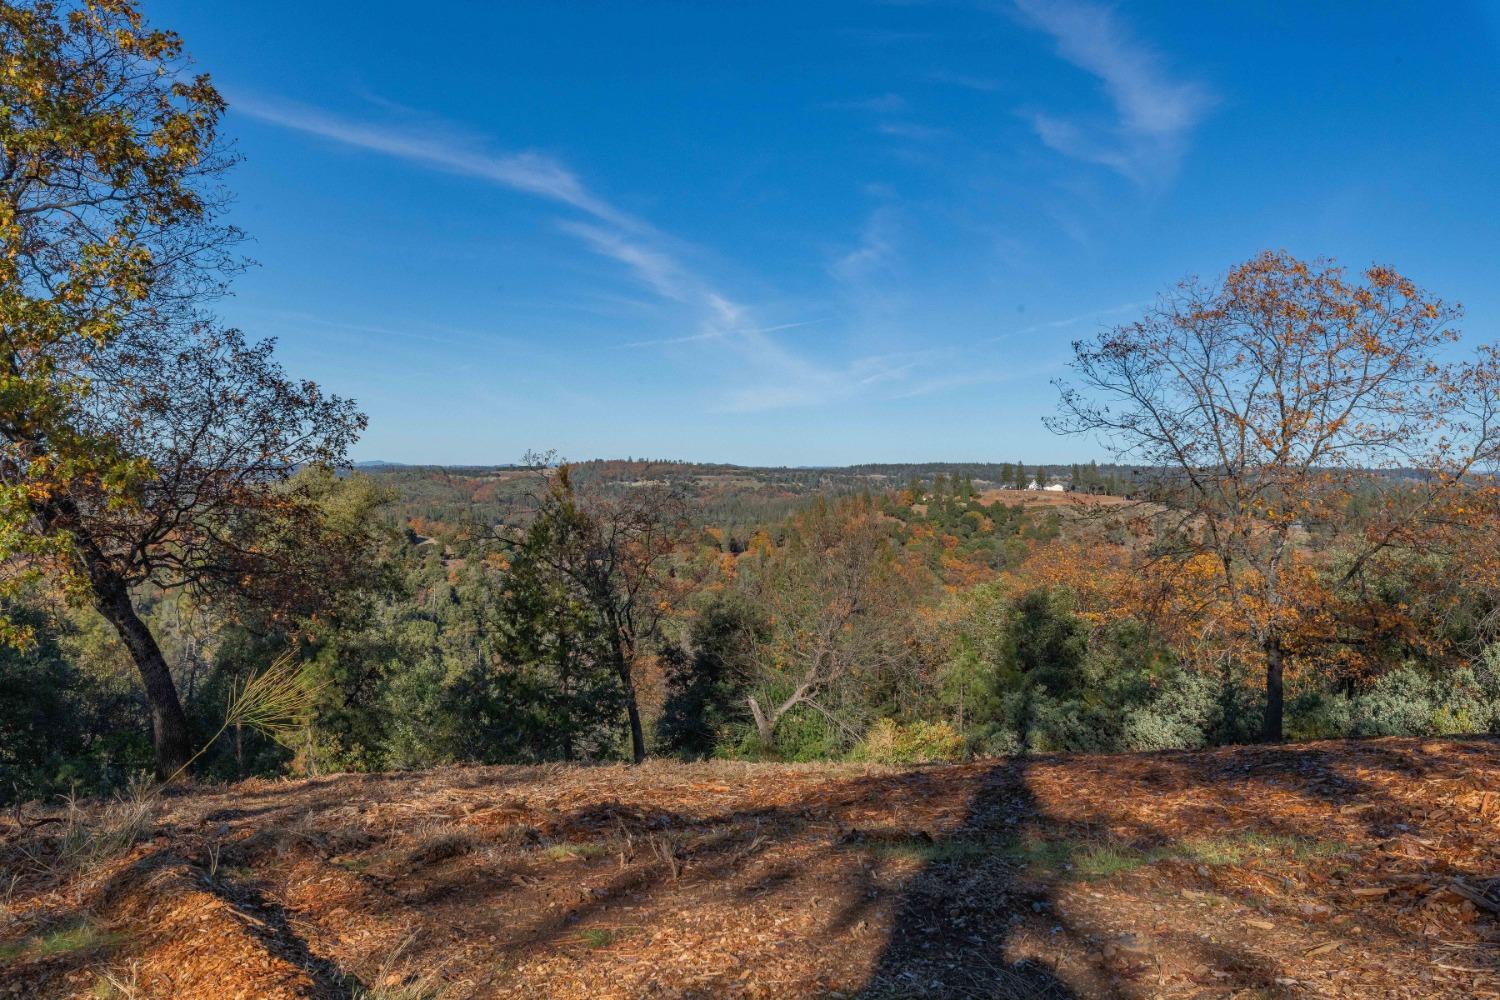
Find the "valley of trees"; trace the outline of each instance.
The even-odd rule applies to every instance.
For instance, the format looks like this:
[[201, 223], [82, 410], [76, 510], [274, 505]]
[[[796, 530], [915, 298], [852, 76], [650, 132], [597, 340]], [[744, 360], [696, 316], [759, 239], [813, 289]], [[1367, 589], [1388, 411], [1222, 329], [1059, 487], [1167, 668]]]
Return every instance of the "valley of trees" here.
[[[213, 602], [147, 582], [132, 591], [142, 621], [160, 645], [196, 741], [216, 731], [231, 692], [290, 652], [311, 699], [291, 738], [230, 730], [195, 765], [206, 776], [419, 768], [452, 762], [623, 761], [642, 757], [918, 761], [1050, 751], [1145, 750], [1289, 738], [1497, 731], [1500, 727], [1500, 646], [1494, 645], [1494, 590], [1482, 537], [1490, 521], [1447, 515], [1424, 525], [1420, 544], [1389, 543], [1345, 582], [1358, 550], [1327, 525], [1298, 524], [1284, 635], [1282, 734], [1268, 733], [1264, 634], [1218, 577], [1222, 564], [1173, 535], [1190, 510], [1175, 478], [1162, 475], [1164, 499], [1089, 504], [1077, 496], [979, 489], [967, 475], [940, 473], [895, 489], [799, 498], [792, 513], [749, 529], [726, 530], [703, 516], [708, 503], [727, 504], [720, 484], [663, 462], [639, 480], [607, 462], [497, 470], [386, 470], [340, 475], [310, 465], [285, 484], [313, 507], [340, 560], [322, 562], [317, 608], [303, 611], [300, 591]], [[6, 648], [3, 753], [8, 796], [114, 788], [153, 763], [149, 711], [130, 653], [101, 615], [36, 579], [7, 599], [10, 620], [32, 638]], [[1380, 477], [1343, 503], [1340, 526], [1364, 543], [1389, 505], [1423, 503], [1407, 476]], [[477, 513], [498, 482], [511, 491], [505, 520]], [[1478, 483], [1457, 494], [1465, 504], [1488, 502]]]
[[[188, 69], [177, 37], [147, 25], [132, 3], [0, 3], [0, 559], [0, 798], [120, 789], [138, 772], [211, 778], [427, 767], [451, 762], [640, 761], [648, 756], [903, 762], [1063, 751], [1145, 750], [1286, 739], [1500, 731], [1497, 357], [1457, 351], [1458, 310], [1395, 272], [1264, 253], [1217, 281], [1171, 289], [1138, 319], [1075, 345], [1073, 374], [1061, 382], [1055, 431], [1085, 436], [1104, 461], [751, 469], [647, 460], [564, 462], [546, 456], [498, 468], [349, 467], [348, 455], [366, 421], [354, 404], [283, 372], [269, 344], [222, 325], [213, 304], [243, 262], [222, 189], [235, 154], [218, 129], [226, 103], [207, 78]], [[281, 700], [224, 728], [225, 708], [273, 670]]]

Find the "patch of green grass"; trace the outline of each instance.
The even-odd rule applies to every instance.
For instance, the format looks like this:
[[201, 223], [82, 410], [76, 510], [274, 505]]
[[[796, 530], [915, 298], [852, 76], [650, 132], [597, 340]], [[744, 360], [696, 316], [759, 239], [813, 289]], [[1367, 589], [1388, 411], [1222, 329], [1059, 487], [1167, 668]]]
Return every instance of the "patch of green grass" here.
[[1158, 849], [1142, 849], [1120, 841], [1028, 838], [1005, 848], [1004, 855], [1040, 872], [1053, 872], [1084, 879], [1105, 879], [1162, 860], [1165, 855]]
[[1080, 877], [1092, 879], [1105, 879], [1159, 860], [1153, 852], [1143, 852], [1121, 845], [1097, 844], [1086, 847], [1072, 856], [1073, 871]]
[[1236, 837], [1230, 836], [1201, 838], [1184, 841], [1179, 847], [1180, 855], [1186, 860], [1197, 862], [1204, 865], [1217, 866], [1233, 865], [1241, 863], [1249, 853], [1248, 847]]
[[916, 860], [925, 864], [942, 863], [965, 864], [997, 856], [1040, 868], [1056, 868], [1068, 863], [1084, 846], [1073, 841], [1030, 838], [1020, 841], [995, 842], [972, 838], [953, 838], [935, 841], [922, 837], [905, 837], [892, 839], [851, 841], [845, 846], [866, 851], [878, 857]]
[[1282, 834], [1270, 834], [1249, 831], [1237, 834], [1205, 838], [1194, 838], [1183, 841], [1173, 854], [1179, 858], [1207, 865], [1235, 865], [1260, 857], [1285, 856], [1301, 861], [1308, 861], [1336, 854], [1347, 849], [1342, 842], [1317, 840]]
[[1049, 839], [1029, 837], [1009, 845], [1002, 852], [1006, 857], [1020, 862], [1029, 867], [1039, 869], [1052, 869], [1061, 868], [1071, 863], [1074, 856], [1080, 852], [1082, 845], [1074, 841], [1063, 839]]
[[89, 923], [78, 923], [54, 929], [48, 932], [32, 935], [20, 941], [0, 945], [0, 963], [9, 963], [24, 959], [35, 960], [69, 954], [98, 951], [114, 944], [120, 939], [119, 935], [102, 932]]
[[91, 951], [108, 943], [113, 936], [101, 933], [91, 925], [79, 924], [74, 926], [56, 930], [44, 935], [37, 940], [33, 950], [40, 958], [83, 951]]
[[1248, 831], [1229, 835], [1188, 839], [1175, 843], [1145, 847], [1112, 838], [1082, 839], [1030, 837], [1001, 843], [969, 838], [955, 838], [936, 842], [920, 837], [875, 841], [853, 841], [849, 845], [880, 857], [910, 859], [929, 864], [977, 862], [987, 857], [1002, 857], [1041, 872], [1089, 880], [1106, 879], [1141, 867], [1173, 860], [1213, 866], [1237, 865], [1259, 858], [1282, 857], [1306, 861], [1337, 854], [1347, 849], [1343, 843]]
[[547, 848], [542, 852], [546, 858], [556, 861], [562, 861], [586, 859], [600, 856], [606, 852], [605, 845], [593, 843], [568, 843], [554, 845]]
[[997, 855], [1037, 870], [1062, 873], [1085, 879], [1105, 879], [1147, 865], [1172, 860], [1215, 866], [1237, 865], [1256, 858], [1285, 857], [1305, 862], [1340, 853], [1348, 848], [1343, 843], [1284, 835], [1248, 831], [1237, 834], [1188, 839], [1172, 844], [1142, 847], [1114, 839], [1090, 840], [1032, 837], [1005, 843], [959, 838], [933, 842], [924, 837], [855, 844], [879, 856], [906, 858], [928, 863], [966, 863]]
[[867, 843], [854, 842], [851, 846], [866, 848], [879, 857], [910, 859], [929, 864], [936, 863], [963, 863], [977, 860], [996, 853], [997, 849], [994, 845], [978, 840], [959, 838], [937, 841], [916, 837]]
[[616, 938], [616, 932], [606, 929], [587, 929], [580, 932], [580, 940], [590, 948], [597, 949], [608, 947]]

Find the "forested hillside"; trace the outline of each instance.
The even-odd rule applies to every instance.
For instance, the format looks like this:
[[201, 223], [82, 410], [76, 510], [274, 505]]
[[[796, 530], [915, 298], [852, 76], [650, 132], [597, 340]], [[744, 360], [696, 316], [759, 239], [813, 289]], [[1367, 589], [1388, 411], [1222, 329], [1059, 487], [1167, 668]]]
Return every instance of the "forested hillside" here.
[[[202, 774], [226, 777], [481, 763], [630, 759], [629, 700], [636, 701], [646, 754], [757, 759], [942, 760], [1022, 752], [1184, 748], [1255, 740], [1264, 725], [1258, 670], [1230, 621], [1206, 618], [1195, 604], [1196, 567], [1151, 574], [1152, 526], [1169, 507], [1105, 495], [998, 489], [959, 470], [930, 477], [904, 467], [905, 486], [874, 488], [867, 472], [708, 469], [671, 463], [598, 462], [572, 466], [565, 488], [549, 469], [380, 469], [333, 478], [304, 471], [299, 479], [366, 553], [335, 602], [304, 620], [243, 604], [228, 612], [169, 592], [142, 592], [141, 609], [173, 667], [200, 744], [218, 730], [230, 692], [289, 652], [305, 667], [313, 699], [301, 734], [279, 741], [247, 727], [221, 734], [196, 765]], [[1489, 613], [1482, 593], [1430, 552], [1391, 560], [1335, 644], [1309, 655], [1289, 680], [1287, 732], [1292, 738], [1480, 732], [1500, 727], [1500, 654], [1484, 644]], [[117, 790], [150, 761], [147, 715], [127, 656], [97, 616], [32, 588], [17, 606], [41, 640], [7, 654], [6, 795]], [[571, 537], [592, 530], [595, 516], [615, 528], [658, 532], [653, 551], [588, 539], [627, 563], [619, 583], [575, 582]], [[633, 599], [636, 632], [616, 636], [608, 622]], [[614, 651], [617, 640], [631, 643], [627, 691]], [[1309, 532], [1303, 550], [1332, 556]]]

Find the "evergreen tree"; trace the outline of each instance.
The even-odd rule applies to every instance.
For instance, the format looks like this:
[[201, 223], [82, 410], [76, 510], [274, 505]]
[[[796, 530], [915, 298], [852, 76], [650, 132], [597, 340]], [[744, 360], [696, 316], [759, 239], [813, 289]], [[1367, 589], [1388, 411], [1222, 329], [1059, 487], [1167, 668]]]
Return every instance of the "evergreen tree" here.
[[494, 661], [483, 663], [462, 679], [457, 697], [464, 703], [466, 756], [480, 760], [561, 759], [596, 756], [610, 745], [624, 707], [620, 687], [608, 658], [608, 637], [597, 614], [548, 567], [543, 548], [550, 539], [544, 532], [532, 532], [524, 541], [507, 576], [494, 614], [497, 637]]
[[657, 745], [660, 752], [686, 757], [708, 757], [714, 752], [721, 729], [744, 716], [744, 700], [754, 667], [754, 644], [761, 629], [749, 607], [739, 599], [719, 596], [695, 619], [686, 649], [673, 645], [664, 654], [668, 695], [657, 728]]

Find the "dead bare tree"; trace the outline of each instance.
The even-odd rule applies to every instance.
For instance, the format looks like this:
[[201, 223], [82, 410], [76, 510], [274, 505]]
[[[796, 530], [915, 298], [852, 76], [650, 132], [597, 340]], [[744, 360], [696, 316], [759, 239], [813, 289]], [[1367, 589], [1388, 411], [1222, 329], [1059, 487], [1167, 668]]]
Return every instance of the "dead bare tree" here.
[[769, 640], [758, 646], [759, 680], [746, 700], [760, 740], [772, 746], [779, 723], [795, 708], [806, 705], [840, 723], [818, 699], [840, 681], [859, 671], [873, 676], [899, 662], [909, 651], [908, 615], [914, 603], [911, 569], [901, 562], [877, 513], [867, 501], [852, 500], [830, 505], [820, 501], [795, 520], [785, 545], [752, 558], [745, 566], [755, 602], [769, 624]]

